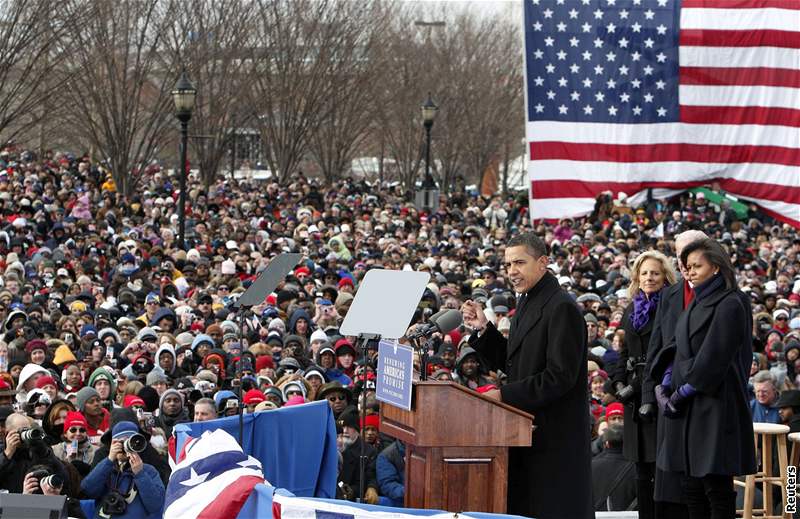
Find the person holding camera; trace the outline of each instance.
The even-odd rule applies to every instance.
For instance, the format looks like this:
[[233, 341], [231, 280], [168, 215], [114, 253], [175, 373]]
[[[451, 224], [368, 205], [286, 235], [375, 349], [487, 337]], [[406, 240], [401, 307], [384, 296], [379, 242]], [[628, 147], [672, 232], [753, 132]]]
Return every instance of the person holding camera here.
[[[68, 484], [64, 477], [51, 467], [46, 465], [41, 464], [32, 466], [26, 474], [23, 480], [23, 494], [36, 495], [58, 496], [64, 494], [66, 488]], [[67, 513], [69, 517], [82, 519], [86, 516], [80, 506], [80, 500], [67, 496]]]
[[27, 416], [17, 413], [11, 413], [5, 421], [6, 434], [4, 450], [0, 454], [0, 489], [4, 489], [12, 493], [23, 493], [25, 477], [35, 465], [47, 465], [50, 474], [58, 474], [62, 481], [68, 482], [63, 486], [67, 494], [73, 497], [77, 497], [77, 492], [79, 476], [71, 465], [64, 464], [56, 458], [52, 451], [45, 441], [45, 434], [42, 429], [34, 427], [34, 422]]
[[151, 465], [143, 462], [140, 453], [147, 448], [147, 441], [135, 423], [128, 421], [120, 421], [113, 426], [111, 436], [111, 445], [107, 457], [97, 464], [82, 482], [81, 487], [85, 495], [96, 500], [96, 518], [160, 518], [165, 495], [165, 488], [157, 470]]

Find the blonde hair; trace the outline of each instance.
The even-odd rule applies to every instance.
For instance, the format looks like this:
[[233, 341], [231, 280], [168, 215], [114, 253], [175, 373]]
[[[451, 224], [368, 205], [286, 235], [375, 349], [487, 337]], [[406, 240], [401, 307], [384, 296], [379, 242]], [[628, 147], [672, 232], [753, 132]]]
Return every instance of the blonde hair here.
[[675, 283], [677, 278], [670, 261], [663, 253], [654, 250], [650, 250], [643, 253], [637, 257], [631, 270], [631, 282], [628, 288], [628, 295], [632, 298], [638, 293], [640, 288], [639, 283], [639, 275], [643, 263], [650, 259], [658, 261], [660, 265], [665, 278], [665, 285], [671, 285]]

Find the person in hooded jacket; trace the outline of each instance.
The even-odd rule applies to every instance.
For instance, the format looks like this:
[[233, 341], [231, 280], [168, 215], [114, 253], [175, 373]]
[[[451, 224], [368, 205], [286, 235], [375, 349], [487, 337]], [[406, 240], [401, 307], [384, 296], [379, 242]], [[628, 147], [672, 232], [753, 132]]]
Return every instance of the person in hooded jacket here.
[[42, 376], [49, 375], [49, 372], [43, 367], [39, 365], [31, 363], [27, 363], [22, 369], [19, 375], [17, 387], [17, 402], [21, 404], [27, 403], [28, 392], [35, 388], [37, 380]]
[[342, 386], [350, 386], [352, 383], [352, 379], [340, 370], [336, 364], [336, 352], [327, 340], [320, 348], [317, 357], [317, 364], [323, 369], [326, 380], [339, 382]]
[[179, 423], [187, 423], [192, 421], [185, 408], [182, 396], [176, 389], [167, 389], [161, 396], [159, 403], [159, 412], [156, 421], [156, 426], [162, 428], [168, 439], [172, 434], [172, 430], [175, 425]]
[[100, 397], [104, 408], [110, 411], [114, 404], [113, 400], [116, 395], [116, 381], [114, 376], [106, 367], [98, 367], [91, 374], [86, 385], [95, 389]]
[[481, 387], [494, 384], [491, 380], [482, 375], [480, 356], [472, 347], [466, 346], [461, 351], [456, 361], [455, 367], [456, 381], [461, 385], [469, 388], [475, 390]]
[[289, 320], [288, 333], [301, 336], [306, 339], [307, 343], [311, 336], [314, 331], [315, 327], [314, 323], [311, 317], [305, 309], [301, 307], [297, 307], [292, 313]]
[[177, 366], [177, 359], [175, 351], [172, 345], [165, 343], [156, 350], [155, 360], [157, 364], [163, 371], [171, 381], [173, 381], [186, 376], [186, 374], [181, 367]]
[[68, 400], [64, 399], [56, 399], [49, 405], [44, 414], [42, 420], [42, 428], [46, 435], [47, 444], [54, 445], [60, 441], [63, 430], [63, 425], [68, 413], [73, 412], [77, 410], [74, 404]]

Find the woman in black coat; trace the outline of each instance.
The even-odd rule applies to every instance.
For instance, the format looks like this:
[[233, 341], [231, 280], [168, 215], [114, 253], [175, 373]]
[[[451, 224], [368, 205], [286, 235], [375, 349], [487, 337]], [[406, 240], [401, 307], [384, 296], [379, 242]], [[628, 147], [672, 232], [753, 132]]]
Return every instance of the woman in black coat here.
[[680, 317], [676, 326], [674, 341], [669, 347], [662, 349], [654, 363], [658, 366], [666, 366], [660, 385], [656, 386], [655, 393], [659, 408], [664, 417], [664, 440], [657, 455], [657, 465], [661, 470], [683, 473], [682, 488], [691, 518], [734, 518], [736, 509], [733, 476], [754, 473], [756, 469], [752, 422], [746, 394], [749, 370], [752, 360], [751, 311], [746, 298], [736, 287], [735, 274], [728, 255], [716, 241], [705, 239], [688, 244], [681, 253], [681, 261], [686, 267], [688, 279], [694, 288], [694, 299]]
[[[638, 511], [640, 519], [651, 519], [655, 517], [654, 489], [656, 450], [656, 410], [652, 403], [653, 383], [643, 376], [649, 342], [662, 289], [675, 283], [676, 277], [667, 257], [658, 251], [649, 251], [638, 256], [633, 266], [629, 291], [632, 303], [625, 309], [620, 325], [625, 332], [625, 345], [620, 354], [620, 359], [612, 372], [612, 382], [617, 399], [625, 405], [623, 451], [625, 458], [636, 463]], [[643, 399], [644, 394], [652, 397]]]

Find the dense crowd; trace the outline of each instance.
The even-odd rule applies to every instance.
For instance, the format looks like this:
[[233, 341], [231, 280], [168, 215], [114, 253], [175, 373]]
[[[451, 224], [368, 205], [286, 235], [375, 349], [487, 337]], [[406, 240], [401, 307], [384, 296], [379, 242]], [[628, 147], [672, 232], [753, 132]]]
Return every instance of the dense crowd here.
[[[431, 276], [411, 325], [422, 323], [441, 308], [459, 309], [467, 299], [482, 304], [488, 320], [507, 336], [516, 303], [502, 261], [507, 238], [534, 229], [550, 246], [550, 271], [584, 311], [590, 350], [587, 411], [594, 417], [595, 450], [603, 460], [622, 448], [626, 404], [619, 394], [619, 358], [627, 347], [623, 316], [638, 294], [629, 290], [636, 258], [646, 250], [660, 251], [674, 264], [676, 234], [700, 228], [729, 252], [740, 288], [749, 295], [753, 319], [753, 413], [756, 420], [788, 423], [800, 428], [800, 352], [800, 237], [795, 228], [777, 222], [752, 207], [746, 219], [693, 193], [629, 208], [625, 196], [599, 195], [592, 215], [552, 223], [527, 221], [527, 195], [483, 197], [471, 192], [451, 193], [430, 213], [419, 212], [399, 186], [345, 180], [328, 187], [300, 175], [289, 185], [221, 179], [207, 189], [191, 175], [187, 192], [185, 247], [178, 247], [178, 181], [155, 165], [143, 173], [140, 189], [128, 200], [118, 193], [108, 169], [85, 158], [59, 153], [40, 158], [11, 150], [0, 153], [0, 314], [3, 335], [0, 342], [0, 488], [10, 492], [68, 494], [73, 515], [81, 516], [77, 499], [94, 499], [98, 510], [115, 517], [159, 517], [170, 468], [167, 459], [175, 424], [258, 411], [327, 399], [339, 426], [340, 497], [353, 499], [359, 488], [359, 454], [362, 441], [367, 443], [366, 502], [403, 506], [403, 444], [381, 433], [374, 395], [376, 352], [373, 344], [365, 358], [338, 329], [367, 270], [381, 268], [426, 271]], [[503, 385], [504, 373], [489, 369], [469, 343], [471, 329], [463, 327], [434, 339], [428, 370], [433, 379], [452, 380], [481, 392]], [[304, 258], [277, 289], [241, 321], [231, 307], [276, 254], [300, 251]], [[367, 410], [362, 439], [356, 403], [364, 391]]]

